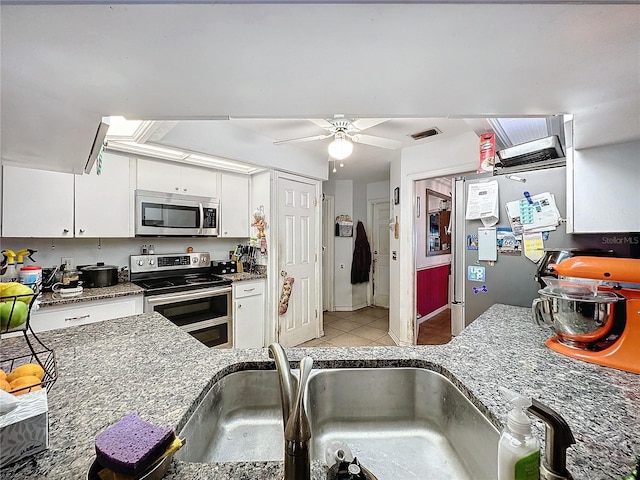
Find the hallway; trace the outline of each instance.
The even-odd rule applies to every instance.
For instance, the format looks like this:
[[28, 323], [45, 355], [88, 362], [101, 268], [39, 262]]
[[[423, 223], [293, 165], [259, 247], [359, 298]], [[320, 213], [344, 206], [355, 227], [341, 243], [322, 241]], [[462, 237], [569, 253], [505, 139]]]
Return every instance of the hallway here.
[[[347, 312], [324, 312], [324, 336], [298, 345], [298, 347], [345, 347], [368, 346], [395, 346], [394, 342], [388, 333], [389, 323], [388, 309], [377, 307], [366, 307], [355, 311]], [[447, 343], [451, 340], [451, 329], [450, 310], [448, 309], [434, 317], [420, 324], [418, 336], [418, 345], [439, 345]]]

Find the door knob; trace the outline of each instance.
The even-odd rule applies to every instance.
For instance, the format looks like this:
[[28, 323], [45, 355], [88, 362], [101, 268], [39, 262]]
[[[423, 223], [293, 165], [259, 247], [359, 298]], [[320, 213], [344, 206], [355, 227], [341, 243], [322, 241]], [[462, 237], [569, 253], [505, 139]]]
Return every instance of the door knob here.
[[376, 251], [375, 249], [373, 253], [377, 255], [378, 253], [377, 249]]
[[280, 274], [282, 277], [286, 277], [287, 276], [287, 272], [283, 270], [280, 273]]

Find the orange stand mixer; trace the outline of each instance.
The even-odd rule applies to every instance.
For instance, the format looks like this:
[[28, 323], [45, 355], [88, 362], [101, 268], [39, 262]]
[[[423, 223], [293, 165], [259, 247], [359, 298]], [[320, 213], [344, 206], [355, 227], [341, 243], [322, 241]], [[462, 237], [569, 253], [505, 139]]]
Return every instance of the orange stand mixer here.
[[539, 291], [540, 299], [535, 299], [533, 305], [534, 321], [551, 326], [557, 335], [544, 342], [549, 348], [565, 355], [585, 361], [640, 374], [640, 259], [631, 259], [581, 256], [569, 258], [549, 268], [558, 275], [559, 280], [550, 279], [550, 284]]

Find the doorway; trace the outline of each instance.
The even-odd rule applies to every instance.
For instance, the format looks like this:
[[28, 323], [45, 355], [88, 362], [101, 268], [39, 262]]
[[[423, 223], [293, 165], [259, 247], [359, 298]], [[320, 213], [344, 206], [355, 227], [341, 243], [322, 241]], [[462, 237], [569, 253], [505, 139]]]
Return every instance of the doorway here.
[[372, 281], [370, 285], [369, 300], [368, 304], [379, 307], [389, 308], [390, 270], [390, 235], [389, 231], [390, 213], [390, 202], [386, 201], [374, 201], [370, 202], [370, 221], [372, 236]]
[[452, 228], [452, 191], [453, 185], [451, 177], [437, 177], [414, 181], [416, 207], [414, 220], [415, 282], [415, 307], [416, 323], [415, 338], [418, 345], [448, 343], [452, 338], [450, 305], [452, 297], [452, 244], [451, 240]]

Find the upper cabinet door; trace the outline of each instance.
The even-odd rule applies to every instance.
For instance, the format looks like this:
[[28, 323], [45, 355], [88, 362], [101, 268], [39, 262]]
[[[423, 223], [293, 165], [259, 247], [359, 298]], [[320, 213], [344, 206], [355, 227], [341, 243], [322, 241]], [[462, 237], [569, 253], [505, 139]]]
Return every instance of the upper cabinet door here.
[[216, 171], [206, 168], [202, 168], [185, 165], [181, 167], [181, 189], [180, 193], [187, 195], [191, 195], [216, 198], [220, 198], [220, 173]]
[[130, 161], [128, 157], [104, 152], [102, 170], [100, 175], [96, 174], [95, 167], [90, 175], [75, 175], [75, 190], [76, 194], [75, 207], [75, 237], [133, 237], [130, 226], [133, 213], [132, 200], [132, 189], [130, 183]]
[[638, 195], [638, 183], [640, 179], [640, 140], [625, 143], [608, 145], [573, 151], [573, 155], [567, 155], [568, 174], [568, 232], [577, 233], [623, 233], [640, 231], [640, 195]]
[[169, 193], [218, 198], [220, 189], [220, 174], [210, 169], [159, 161], [137, 159], [137, 189]]
[[223, 173], [222, 177], [220, 201], [220, 224], [219, 237], [228, 237], [245, 238], [250, 236], [249, 227], [250, 212], [249, 205], [249, 178], [246, 176]]
[[157, 161], [137, 159], [137, 189], [169, 193], [181, 193], [181, 171], [180, 165]]
[[73, 237], [74, 174], [55, 172], [8, 166], [3, 166], [2, 237], [31, 237], [60, 238]]

